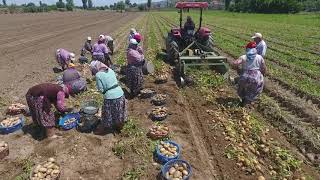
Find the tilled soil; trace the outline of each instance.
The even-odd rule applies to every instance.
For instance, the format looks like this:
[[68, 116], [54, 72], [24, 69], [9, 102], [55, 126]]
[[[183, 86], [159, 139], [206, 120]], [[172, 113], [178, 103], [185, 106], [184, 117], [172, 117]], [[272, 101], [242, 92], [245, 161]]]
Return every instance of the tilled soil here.
[[[11, 102], [24, 102], [24, 95], [29, 87], [41, 82], [48, 82], [54, 81], [57, 75], [53, 73], [52, 68], [56, 66], [54, 53], [57, 48], [65, 48], [73, 52], [78, 53], [87, 36], [92, 36], [94, 40], [100, 33], [107, 34], [113, 34], [115, 39], [115, 43], [121, 44], [117, 36], [124, 36], [129, 29], [128, 25], [142, 17], [140, 13], [116, 13], [96, 12], [80, 13], [52, 13], [35, 15], [27, 14], [18, 14], [1, 16], [0, 26], [1, 30], [0, 38], [7, 43], [1, 45], [0, 52], [4, 55], [0, 57], [1, 93], [0, 97], [2, 110]], [[23, 172], [24, 162], [28, 160], [33, 163], [38, 163], [43, 161], [50, 157], [55, 157], [60, 165], [64, 168], [61, 179], [105, 179], [104, 176], [113, 179], [119, 179], [122, 174], [122, 169], [124, 162], [114, 156], [111, 149], [115, 140], [114, 136], [110, 135], [104, 136], [96, 136], [92, 134], [80, 134], [75, 130], [59, 133], [63, 136], [56, 140], [44, 140], [40, 141], [36, 140], [40, 132], [31, 124], [30, 118], [27, 118], [27, 122], [22, 131], [8, 135], [1, 135], [1, 140], [9, 142], [10, 150], [10, 155], [0, 163], [0, 179], [12, 179]]]
[[51, 69], [56, 66], [54, 54], [56, 49], [60, 48], [64, 48], [78, 55], [83, 44], [87, 36], [92, 36], [94, 40], [100, 33], [106, 34], [115, 31], [127, 22], [132, 20], [138, 16], [138, 13], [117, 13], [95, 12], [78, 12], [76, 13], [49, 13], [41, 15], [25, 14], [4, 15], [0, 17], [0, 26], [1, 32], [0, 36], [2, 43], [0, 46], [0, 76], [1, 92], [0, 99], [11, 101], [23, 98], [28, 88], [40, 82], [46, 82], [54, 79], [55, 75]]

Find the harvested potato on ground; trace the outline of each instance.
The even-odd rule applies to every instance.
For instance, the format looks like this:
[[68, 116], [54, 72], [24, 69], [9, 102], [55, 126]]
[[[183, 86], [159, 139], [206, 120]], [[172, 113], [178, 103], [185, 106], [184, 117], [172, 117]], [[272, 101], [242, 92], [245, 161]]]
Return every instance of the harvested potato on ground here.
[[20, 123], [20, 117], [11, 117], [13, 118], [8, 118], [2, 121], [1, 121], [0, 125], [5, 128], [11, 127], [16, 125]]
[[141, 90], [140, 92], [143, 94], [150, 94], [156, 92], [154, 90], [146, 88], [146, 89]]
[[152, 115], [159, 117], [162, 117], [167, 115], [167, 108], [165, 107], [157, 107], [152, 110]]
[[162, 94], [157, 94], [151, 99], [154, 101], [162, 101], [166, 100], [167, 96], [168, 95]]
[[170, 180], [181, 180], [187, 177], [189, 174], [187, 166], [185, 163], [181, 163], [183, 164], [174, 164], [169, 170], [166, 174], [166, 178]]
[[60, 174], [60, 167], [55, 163], [55, 159], [54, 158], [50, 158], [44, 163], [40, 164], [35, 167], [33, 171], [31, 176], [31, 180], [39, 180], [44, 179], [49, 180], [53, 180], [57, 179], [57, 178]]
[[161, 141], [159, 145], [158, 146], [159, 150], [161, 154], [167, 157], [172, 158], [178, 155], [178, 151], [177, 153], [178, 148], [175, 145]]
[[4, 150], [8, 147], [8, 144], [4, 141], [0, 141], [0, 152]]
[[153, 126], [149, 129], [148, 136], [156, 138], [154, 137], [156, 137], [160, 138], [165, 137], [169, 134], [169, 128], [167, 126], [163, 125], [155, 125]]

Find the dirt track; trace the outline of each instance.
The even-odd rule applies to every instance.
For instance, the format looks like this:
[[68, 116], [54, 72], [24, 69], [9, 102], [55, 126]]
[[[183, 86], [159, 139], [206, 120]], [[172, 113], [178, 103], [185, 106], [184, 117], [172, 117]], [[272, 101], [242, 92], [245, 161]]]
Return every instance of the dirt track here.
[[0, 84], [0, 98], [11, 101], [13, 97], [22, 98], [29, 87], [39, 82], [44, 82], [52, 80], [55, 76], [52, 72], [52, 67], [56, 65], [54, 53], [57, 48], [65, 48], [79, 55], [81, 45], [87, 36], [97, 37], [101, 32], [110, 33], [120, 27], [131, 19], [140, 15], [136, 14], [96, 12], [86, 12], [86, 14], [79, 12], [77, 13], [57, 13], [35, 14], [26, 14], [4, 15], [0, 16], [0, 40], [2, 43], [0, 46], [0, 77], [1, 75]]

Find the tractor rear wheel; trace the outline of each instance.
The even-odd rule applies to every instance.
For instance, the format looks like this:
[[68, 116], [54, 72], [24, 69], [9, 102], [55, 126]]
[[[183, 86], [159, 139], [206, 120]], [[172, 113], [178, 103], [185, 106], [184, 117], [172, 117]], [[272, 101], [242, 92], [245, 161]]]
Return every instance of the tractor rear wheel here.
[[179, 50], [178, 44], [174, 41], [170, 41], [172, 42], [168, 43], [167, 48], [167, 59], [169, 63], [174, 64], [175, 64], [178, 58], [179, 54], [178, 48]]

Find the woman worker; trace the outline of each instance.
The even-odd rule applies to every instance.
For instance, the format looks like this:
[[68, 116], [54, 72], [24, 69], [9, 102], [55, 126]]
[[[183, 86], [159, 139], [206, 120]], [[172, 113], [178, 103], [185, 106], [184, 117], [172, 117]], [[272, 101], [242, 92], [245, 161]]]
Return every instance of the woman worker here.
[[96, 78], [96, 85], [98, 90], [103, 94], [104, 98], [104, 103], [102, 109], [102, 121], [100, 125], [99, 125], [94, 133], [102, 135], [105, 134], [106, 130], [110, 130], [112, 129], [119, 133], [127, 119], [127, 101], [124, 96], [124, 93], [122, 89], [119, 85], [115, 73], [112, 69], [107, 67], [106, 65], [99, 61], [94, 61], [96, 62], [91, 63], [90, 67], [92, 71]]
[[70, 67], [66, 70], [64, 72], [62, 78], [64, 86], [65, 85], [71, 90], [70, 94], [77, 94], [86, 90], [86, 80], [83, 78], [81, 78], [80, 72], [79, 72], [75, 69], [75, 65], [72, 63], [70, 63], [69, 66]]
[[68, 51], [64, 49], [61, 48], [56, 51], [56, 59], [58, 63], [62, 68], [62, 70], [65, 70], [71, 62], [75, 61], [75, 54]]
[[111, 65], [111, 60], [109, 54], [109, 50], [105, 43], [106, 41], [105, 37], [104, 35], [100, 35], [97, 43], [95, 43], [92, 50], [93, 54], [93, 60], [97, 60], [100, 61], [105, 64], [109, 66]]
[[242, 68], [239, 81], [238, 90], [238, 94], [242, 100], [242, 105], [244, 106], [253, 103], [257, 98], [262, 91], [263, 90], [264, 82], [264, 76], [266, 72], [266, 66], [263, 57], [257, 54], [256, 46], [256, 42], [251, 42], [247, 44], [246, 49], [246, 55], [242, 55], [236, 60], [232, 63], [233, 66], [239, 69], [241, 65], [243, 67]]
[[127, 52], [127, 74], [126, 72], [127, 85], [130, 90], [131, 96], [134, 97], [138, 95], [143, 87], [143, 82], [144, 82], [142, 69], [144, 62], [144, 56], [141, 49], [140, 53], [138, 50], [138, 43], [135, 39], [131, 39], [130, 42]]
[[30, 110], [32, 116], [33, 122], [39, 126], [43, 130], [45, 130], [46, 136], [50, 138], [56, 138], [55, 131], [56, 119], [53, 111], [51, 111], [51, 104], [53, 104], [60, 113], [63, 113], [72, 111], [72, 108], [65, 108], [65, 98], [69, 98], [69, 91], [70, 91], [67, 87], [56, 84], [46, 83], [42, 83], [44, 84], [39, 84], [34, 86], [29, 89], [26, 95], [26, 100]]

